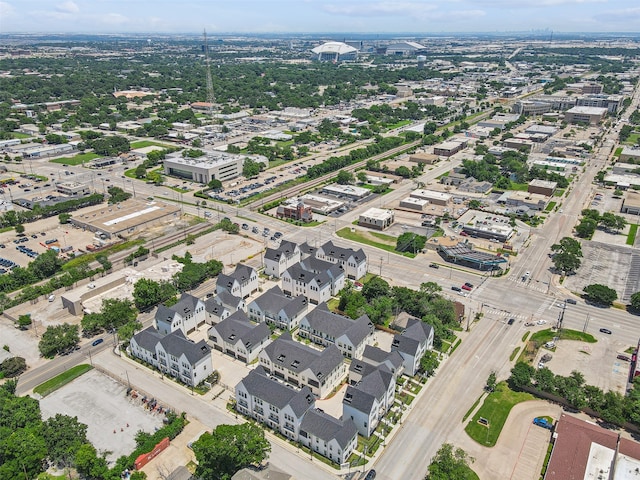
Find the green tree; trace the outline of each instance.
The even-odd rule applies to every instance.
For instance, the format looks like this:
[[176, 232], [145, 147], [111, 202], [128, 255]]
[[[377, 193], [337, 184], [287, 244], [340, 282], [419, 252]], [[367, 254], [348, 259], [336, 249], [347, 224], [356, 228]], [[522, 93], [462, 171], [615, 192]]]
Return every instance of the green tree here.
[[553, 263], [556, 269], [564, 275], [573, 273], [578, 270], [581, 265], [581, 260], [575, 255], [565, 252], [554, 254]]
[[137, 316], [137, 313], [131, 300], [114, 298], [107, 298], [102, 300], [102, 306], [101, 313], [103, 320], [103, 328], [109, 331], [135, 320]]
[[217, 179], [213, 178], [207, 183], [208, 187], [212, 189], [217, 190], [221, 189], [222, 187], [223, 186], [221, 181]]
[[67, 213], [66, 212], [58, 215], [59, 220], [60, 224], [67, 224], [71, 218], [73, 216], [69, 213]]
[[132, 195], [130, 193], [126, 192], [121, 188], [113, 186], [108, 188], [108, 192], [110, 197], [108, 202], [112, 204], [122, 202], [129, 199]]
[[192, 445], [198, 465], [195, 473], [203, 480], [227, 480], [241, 469], [253, 465], [258, 465], [267, 458], [271, 448], [270, 443], [265, 439], [264, 430], [256, 425], [248, 423], [237, 425], [219, 425], [210, 433], [206, 432]]
[[508, 381], [511, 387], [515, 389], [520, 389], [524, 387], [530, 387], [531, 385], [532, 379], [535, 373], [535, 368], [532, 366], [524, 362], [517, 362], [515, 366], [511, 369], [511, 375]]
[[362, 184], [366, 184], [368, 180], [367, 179], [367, 174], [363, 171], [361, 171], [357, 173], [357, 180]]
[[340, 170], [336, 178], [336, 181], [338, 184], [345, 185], [354, 183], [355, 179], [353, 173], [344, 170]]
[[58, 256], [57, 252], [53, 250], [47, 250], [47, 251], [39, 255], [30, 263], [29, 268], [38, 279], [44, 279], [49, 277], [56, 273], [61, 269], [62, 261]]
[[428, 473], [424, 480], [472, 480], [477, 477], [468, 464], [475, 460], [468, 456], [465, 451], [460, 448], [455, 449], [452, 444], [444, 443], [432, 459], [428, 469]]
[[575, 228], [576, 234], [582, 238], [591, 238], [597, 227], [597, 221], [589, 218], [586, 218], [581, 220], [579, 224]]
[[630, 298], [630, 307], [634, 309], [635, 310], [640, 310], [640, 292], [635, 292], [637, 293], [632, 294]]
[[553, 244], [550, 249], [555, 252], [563, 252], [571, 254], [579, 257], [583, 256], [580, 242], [570, 237], [563, 237], [558, 244]]
[[70, 325], [65, 323], [61, 325], [49, 326], [42, 335], [41, 339], [38, 346], [40, 351], [45, 358], [50, 358], [68, 349], [76, 346], [79, 342], [78, 325]]
[[163, 281], [159, 282], [149, 279], [141, 278], [134, 284], [133, 295], [135, 305], [138, 310], [142, 311], [166, 301], [174, 297], [177, 293], [175, 286], [169, 282]]
[[585, 295], [585, 299], [594, 303], [606, 306], [611, 306], [618, 297], [616, 291], [604, 285], [600, 284], [592, 284], [582, 288]]
[[416, 234], [412, 232], [405, 232], [398, 237], [396, 246], [395, 250], [399, 252], [407, 252], [416, 253], [420, 251], [424, 248], [426, 241], [426, 237], [421, 235]]
[[42, 436], [47, 447], [49, 459], [58, 464], [68, 467], [73, 463], [77, 452], [82, 445], [88, 442], [86, 437], [87, 425], [79, 422], [77, 417], [72, 417], [58, 413], [44, 421], [42, 427]]
[[16, 233], [20, 234], [24, 233], [25, 229], [25, 227], [21, 224], [17, 224], [19, 225], [15, 225], [14, 230], [15, 228]]
[[420, 370], [424, 375], [428, 377], [432, 376], [439, 365], [438, 354], [435, 350], [427, 350], [423, 356], [420, 360]]
[[496, 378], [496, 373], [497, 372], [493, 371], [489, 374], [489, 376], [486, 382], [485, 389], [489, 392], [493, 392], [495, 389], [497, 384], [496, 382], [497, 376]]
[[100, 480], [106, 478], [109, 470], [105, 458], [99, 457], [97, 451], [93, 445], [89, 443], [84, 443], [77, 449], [74, 462], [79, 473], [91, 480]]
[[472, 209], [478, 209], [481, 207], [481, 203], [480, 201], [476, 199], [473, 199], [469, 201], [469, 208]]
[[26, 329], [28, 326], [32, 324], [31, 313], [27, 314], [19, 315], [17, 322], [18, 327], [22, 330]]
[[390, 284], [380, 277], [374, 276], [368, 281], [364, 285], [362, 289], [362, 294], [368, 302], [377, 297], [389, 296], [390, 290]]
[[0, 478], [6, 479], [35, 478], [43, 469], [43, 463], [47, 456], [47, 450], [43, 439], [38, 429], [36, 426], [27, 428], [19, 428], [6, 434], [2, 441], [2, 451], [0, 454]]
[[7, 378], [13, 378], [19, 375], [25, 371], [27, 367], [25, 358], [20, 357], [11, 357], [6, 359], [0, 363], [0, 372]]
[[249, 158], [245, 158], [243, 163], [243, 167], [242, 174], [247, 178], [255, 177], [261, 172], [265, 165], [261, 162], [257, 162]]
[[147, 171], [144, 165], [145, 164], [141, 164], [137, 166], [134, 173], [136, 178], [141, 179], [141, 178], [145, 178], [147, 174]]

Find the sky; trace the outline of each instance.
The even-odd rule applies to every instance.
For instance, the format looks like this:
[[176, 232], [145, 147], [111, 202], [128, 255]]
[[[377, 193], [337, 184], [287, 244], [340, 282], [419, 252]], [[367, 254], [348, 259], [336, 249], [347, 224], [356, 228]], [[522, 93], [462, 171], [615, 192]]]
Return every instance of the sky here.
[[394, 33], [505, 32], [540, 30], [546, 29], [558, 32], [640, 32], [640, 0], [0, 0], [0, 33], [199, 33], [204, 29], [212, 33]]

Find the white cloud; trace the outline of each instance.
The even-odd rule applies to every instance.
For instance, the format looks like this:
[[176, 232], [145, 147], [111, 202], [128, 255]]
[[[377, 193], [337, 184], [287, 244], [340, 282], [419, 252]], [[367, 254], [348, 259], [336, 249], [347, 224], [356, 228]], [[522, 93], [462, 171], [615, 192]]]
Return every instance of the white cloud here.
[[5, 19], [14, 14], [15, 10], [12, 5], [6, 2], [0, 1], [0, 17], [5, 18]]
[[414, 2], [403, 2], [383, 1], [370, 4], [347, 3], [338, 5], [334, 4], [323, 5], [323, 9], [328, 13], [333, 14], [363, 17], [370, 16], [383, 16], [394, 15], [398, 16], [417, 15], [424, 15], [437, 9], [436, 5]]
[[67, 1], [61, 3], [57, 5], [56, 4], [56, 9], [60, 12], [72, 14], [74, 13], [78, 13], [80, 10], [78, 6], [75, 2], [71, 0], [67, 0]]
[[[574, 5], [601, 3], [607, 3], [608, 0], [514, 0], [483, 0], [482, 3], [484, 7], [494, 7], [509, 8], [513, 9], [518, 8], [545, 7], [553, 6]], [[477, 5], [476, 0], [466, 0], [470, 3]]]

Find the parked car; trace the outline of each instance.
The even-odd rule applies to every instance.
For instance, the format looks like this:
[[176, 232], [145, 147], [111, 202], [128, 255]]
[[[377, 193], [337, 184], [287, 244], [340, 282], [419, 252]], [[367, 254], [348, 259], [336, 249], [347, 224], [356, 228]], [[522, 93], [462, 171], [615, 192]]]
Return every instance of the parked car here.
[[431, 268], [438, 269], [439, 267], [439, 265], [435, 263], [432, 263], [428, 266]]
[[600, 328], [599, 332], [606, 334], [610, 334], [608, 335], [612, 334], [612, 331], [608, 329], [604, 328]]
[[515, 322], [515, 318], [510, 318], [507, 323], [509, 325], [513, 325]]
[[461, 289], [469, 291], [473, 290], [472, 289], [472, 287], [471, 287], [466, 284], [465, 284], [463, 285], [462, 285]]
[[465, 286], [470, 287], [468, 288], [473, 288], [474, 286], [474, 285], [468, 282], [465, 282]]
[[365, 477], [365, 480], [374, 480], [376, 477], [376, 472], [373, 468], [372, 470], [371, 468]]
[[459, 292], [462, 290], [461, 288], [456, 286], [452, 286], [451, 289], [451, 290]]
[[543, 428], [549, 429], [550, 431], [553, 427], [553, 424], [543, 417], [535, 417], [533, 421], [534, 424]]
[[631, 359], [626, 355], [619, 354], [621, 355], [617, 355], [617, 359], [625, 361], [629, 362]]

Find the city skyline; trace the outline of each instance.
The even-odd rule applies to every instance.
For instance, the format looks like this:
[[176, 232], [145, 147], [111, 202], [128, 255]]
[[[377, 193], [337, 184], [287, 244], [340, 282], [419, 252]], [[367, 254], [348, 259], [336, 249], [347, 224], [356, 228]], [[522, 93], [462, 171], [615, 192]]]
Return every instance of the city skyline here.
[[640, 22], [640, 7], [632, 0], [478, 0], [409, 0], [405, 1], [371, 0], [324, 1], [314, 0], [276, 0], [269, 2], [258, 0], [240, 0], [230, 3], [195, 0], [179, 2], [162, 0], [0, 0], [0, 33], [177, 33], [198, 32], [204, 28], [211, 33], [412, 33], [416, 34], [484, 32], [489, 33], [540, 30], [564, 32], [632, 32]]

